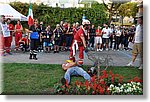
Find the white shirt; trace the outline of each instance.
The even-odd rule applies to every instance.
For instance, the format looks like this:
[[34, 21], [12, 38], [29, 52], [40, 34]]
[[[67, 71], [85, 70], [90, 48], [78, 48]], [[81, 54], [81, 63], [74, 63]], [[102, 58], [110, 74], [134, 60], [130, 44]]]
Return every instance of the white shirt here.
[[112, 32], [113, 34], [114, 29], [112, 28], [109, 29], [111, 34]]
[[6, 24], [0, 23], [1, 29], [4, 37], [9, 37], [10, 36], [10, 32], [7, 24], [5, 23]]
[[104, 28], [103, 27], [102, 32], [106, 32], [106, 34], [103, 34], [102, 38], [109, 38], [110, 34], [110, 30], [111, 29], [107, 28], [108, 29]]
[[116, 31], [116, 36], [120, 37], [121, 35], [121, 31], [119, 30]]
[[143, 27], [140, 25], [139, 24], [136, 28], [135, 35], [135, 39], [134, 41], [135, 43], [139, 43], [143, 42]]

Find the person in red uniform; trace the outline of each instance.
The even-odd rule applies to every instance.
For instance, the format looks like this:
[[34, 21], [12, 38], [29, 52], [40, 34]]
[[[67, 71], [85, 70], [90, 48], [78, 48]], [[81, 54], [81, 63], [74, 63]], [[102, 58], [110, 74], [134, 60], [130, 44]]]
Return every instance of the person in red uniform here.
[[3, 30], [3, 26], [2, 25], [5, 21], [5, 16], [4, 15], [0, 15], [0, 55], [3, 56], [4, 54], [4, 41]]
[[6, 22], [5, 17], [4, 15], [2, 18], [1, 28], [2, 30], [3, 37], [2, 42], [3, 40], [2, 44], [3, 42], [3, 52], [2, 53], [5, 57], [6, 53], [7, 53], [11, 55], [10, 50], [10, 44], [9, 46], [10, 38], [10, 34], [9, 27]]
[[15, 26], [15, 32], [16, 30], [15, 35], [15, 49], [18, 50], [19, 48], [19, 41], [22, 37], [22, 32], [23, 28], [20, 22], [20, 20], [18, 20], [16, 25]]
[[20, 39], [19, 43], [20, 47], [22, 50], [23, 51], [25, 52], [25, 50], [26, 52], [29, 47], [29, 44], [30, 40], [29, 40], [27, 35], [22, 35], [24, 36]]
[[14, 27], [12, 23], [11, 25], [11, 19], [9, 18], [7, 19], [7, 23], [10, 33], [10, 37], [7, 39], [9, 39], [7, 43], [8, 43], [8, 50], [7, 48], [6, 52], [11, 54], [10, 49], [12, 41], [13, 34], [14, 30]]
[[74, 36], [74, 40], [70, 49], [72, 49], [70, 51], [70, 55], [69, 59], [74, 61], [75, 63], [75, 56], [74, 58], [77, 49], [79, 49], [79, 59], [77, 63], [79, 64], [77, 65], [83, 65], [84, 53], [84, 49], [86, 53], [88, 51], [86, 41], [88, 35], [87, 34], [88, 27], [90, 23], [88, 20], [84, 20], [82, 23], [82, 25], [75, 35]]

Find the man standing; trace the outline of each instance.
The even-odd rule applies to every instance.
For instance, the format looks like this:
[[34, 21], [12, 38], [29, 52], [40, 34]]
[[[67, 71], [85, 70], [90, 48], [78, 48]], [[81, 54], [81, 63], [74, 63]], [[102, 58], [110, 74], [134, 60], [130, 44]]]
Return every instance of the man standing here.
[[108, 47], [109, 41], [110, 31], [108, 27], [108, 25], [106, 25], [105, 28], [102, 29], [102, 35], [103, 33], [102, 38], [102, 43], [104, 47], [104, 43], [105, 45], [106, 51], [108, 51]]
[[84, 53], [84, 49], [86, 53], [88, 51], [87, 47], [86, 40], [88, 36], [87, 32], [88, 28], [88, 25], [91, 23], [87, 20], [85, 20], [82, 22], [82, 26], [77, 32], [74, 36], [74, 40], [72, 46], [71, 45], [70, 56], [70, 60], [74, 60], [75, 62], [75, 56], [74, 58], [77, 49], [79, 49], [79, 59], [77, 63], [80, 65], [83, 65]]
[[10, 33], [9, 28], [5, 20], [5, 16], [3, 14], [2, 19], [2, 23], [1, 24], [3, 37], [3, 45], [4, 43], [3, 47], [4, 49], [3, 53], [5, 57], [5, 52], [9, 54], [11, 54], [10, 51], [10, 44], [9, 46], [10, 42], [10, 35], [11, 37]]
[[94, 24], [92, 24], [92, 26], [89, 31], [90, 31], [90, 36], [89, 34], [90, 38], [89, 45], [91, 45], [92, 50], [94, 50], [94, 39], [96, 34], [96, 30], [94, 26]]
[[7, 23], [10, 33], [10, 35], [8, 43], [9, 43], [8, 49], [9, 50], [5, 52], [8, 52], [10, 54], [11, 54], [10, 49], [13, 37], [14, 27], [14, 26], [15, 25], [11, 24], [11, 19], [9, 18], [7, 19]]
[[133, 66], [133, 64], [135, 61], [138, 54], [140, 54], [140, 60], [141, 58], [139, 70], [140, 69], [144, 68], [143, 67], [143, 16], [144, 15], [140, 14], [138, 16], [138, 24], [136, 28], [134, 39], [134, 43], [132, 53], [132, 61], [126, 66]]

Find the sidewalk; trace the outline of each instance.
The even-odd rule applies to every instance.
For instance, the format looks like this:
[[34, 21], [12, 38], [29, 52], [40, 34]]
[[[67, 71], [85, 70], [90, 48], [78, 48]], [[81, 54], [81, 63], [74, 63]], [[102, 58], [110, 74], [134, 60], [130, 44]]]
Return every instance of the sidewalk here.
[[[13, 55], [11, 55], [3, 56], [2, 59], [3, 63], [31, 63], [48, 64], [60, 64], [65, 63], [63, 62], [69, 58], [69, 51], [67, 52], [62, 52], [54, 54], [53, 52], [49, 53], [42, 53], [44, 52], [38, 53], [37, 58], [38, 56], [38, 60], [29, 60], [29, 52], [23, 53], [21, 52], [17, 53], [13, 53]], [[93, 53], [96, 55], [94, 56], [99, 56], [99, 57], [103, 56], [107, 56], [107, 53], [113, 60], [113, 65], [116, 66], [125, 66], [130, 62], [132, 57], [131, 52], [132, 51], [127, 52], [129, 51], [113, 51], [112, 50], [108, 51], [96, 52], [93, 51], [89, 53]], [[85, 55], [84, 64], [87, 65], [93, 65], [93, 62], [90, 60], [88, 58], [85, 53]], [[139, 58], [137, 58], [135, 62], [135, 66], [136, 66], [140, 65], [138, 64], [139, 62]], [[78, 58], [78, 55], [76, 55], [76, 58]]]

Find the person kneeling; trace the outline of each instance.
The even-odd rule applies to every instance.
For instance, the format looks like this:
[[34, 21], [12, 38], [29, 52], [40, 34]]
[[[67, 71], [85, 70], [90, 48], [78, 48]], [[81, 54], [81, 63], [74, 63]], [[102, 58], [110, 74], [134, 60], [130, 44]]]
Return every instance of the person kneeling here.
[[66, 72], [64, 76], [65, 77], [61, 79], [61, 81], [63, 85], [66, 84], [66, 81], [68, 85], [70, 82], [70, 77], [73, 76], [79, 76], [79, 75], [84, 77], [84, 79], [90, 81], [91, 78], [89, 74], [80, 67], [74, 62], [70, 60], [65, 60], [67, 61], [63, 64], [62, 65], [63, 70], [67, 71]]

